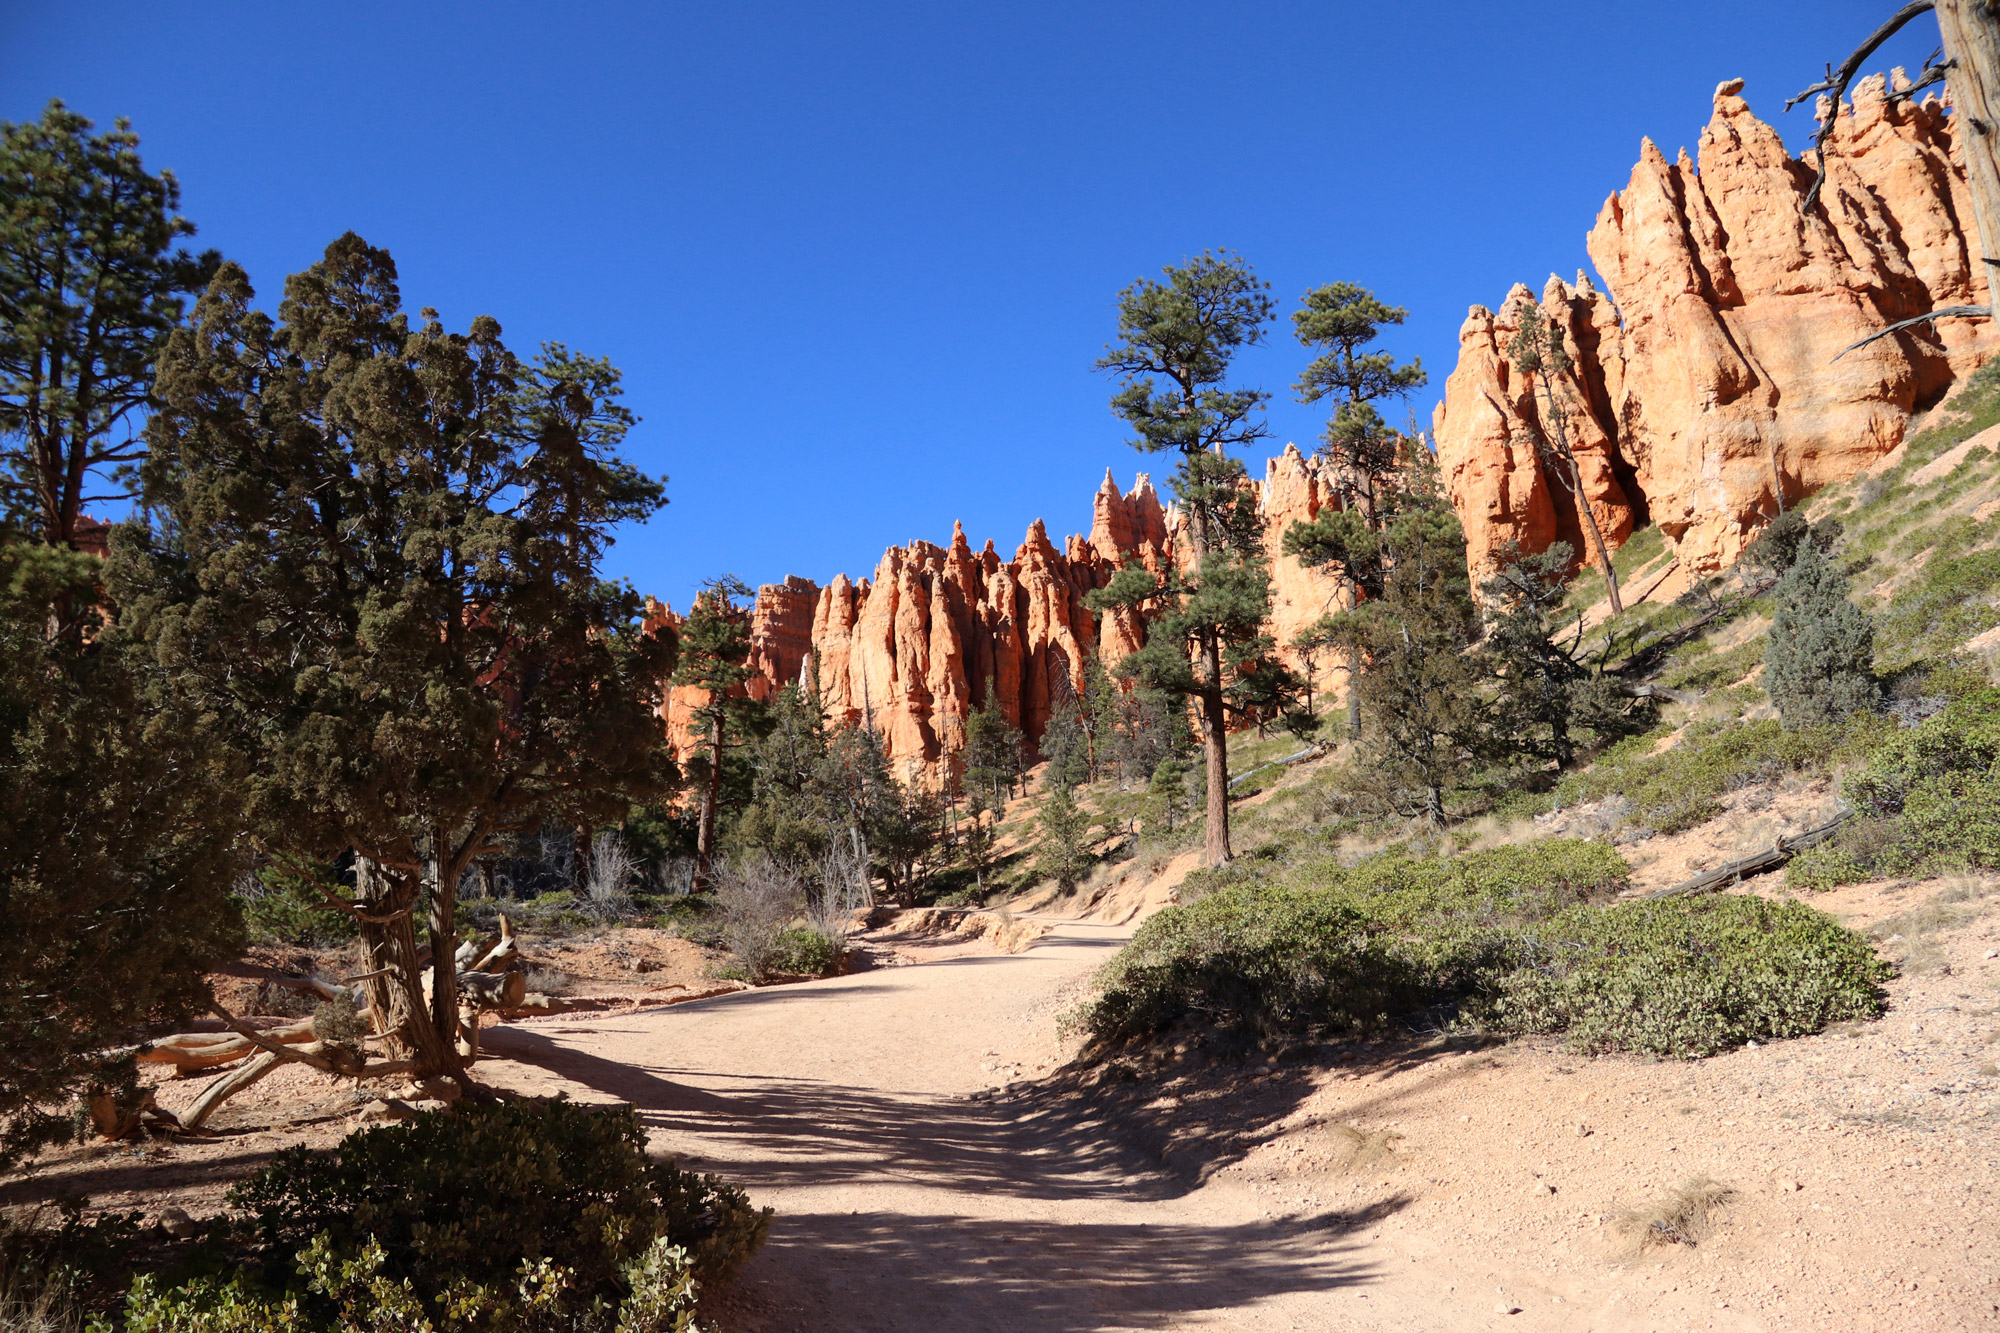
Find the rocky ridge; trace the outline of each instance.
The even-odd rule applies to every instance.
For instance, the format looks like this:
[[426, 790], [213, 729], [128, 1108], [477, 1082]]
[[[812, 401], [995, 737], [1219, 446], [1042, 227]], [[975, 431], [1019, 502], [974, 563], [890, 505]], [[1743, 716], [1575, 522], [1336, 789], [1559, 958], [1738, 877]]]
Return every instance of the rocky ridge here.
[[[1090, 533], [1056, 543], [1038, 518], [1009, 560], [989, 540], [976, 552], [957, 523], [947, 546], [919, 540], [888, 548], [871, 577], [855, 581], [843, 572], [823, 587], [797, 575], [759, 588], [751, 610], [754, 678], [748, 692], [761, 700], [812, 671], [832, 722], [869, 721], [882, 735], [894, 772], [905, 781], [933, 780], [942, 761], [962, 748], [966, 720], [994, 690], [1004, 716], [1035, 743], [1089, 651], [1112, 665], [1146, 642], [1145, 615], [1121, 610], [1099, 615], [1083, 599], [1132, 560], [1157, 573], [1188, 553], [1177, 510], [1165, 505], [1145, 473], [1123, 492], [1108, 473], [1095, 496]], [[1279, 550], [1284, 530], [1334, 502], [1334, 488], [1323, 464], [1288, 445], [1257, 485], [1274, 579], [1272, 630], [1281, 645], [1335, 604], [1339, 581], [1302, 568]], [[669, 686], [663, 716], [680, 758], [700, 748], [690, 723], [707, 694], [691, 687]], [[679, 623], [670, 606], [650, 603], [648, 624]]]
[[1497, 312], [1474, 305], [1460, 332], [1460, 357], [1432, 423], [1441, 466], [1476, 567], [1491, 567], [1509, 541], [1534, 552], [1559, 539], [1586, 553], [1579, 508], [1538, 450], [1547, 429], [1542, 406], [1509, 361], [1507, 347], [1530, 304], [1566, 331], [1575, 366], [1555, 386], [1571, 425], [1585, 499], [1614, 546], [1645, 522], [1657, 523], [1690, 570], [1715, 570], [1733, 560], [1768, 518], [1822, 486], [1849, 478], [1900, 444], [1909, 420], [2000, 347], [1992, 321], [1957, 319], [1911, 329], [1839, 356], [1853, 342], [1936, 307], [1987, 302], [1987, 281], [1974, 262], [1970, 204], [1956, 122], [1941, 100], [1889, 102], [1885, 75], [1861, 82], [1828, 144], [1828, 184], [1809, 213], [1799, 207], [1815, 175], [1811, 155], [1794, 159], [1775, 130], [1751, 113], [1738, 78], [1719, 85], [1694, 159], [1684, 150], [1672, 162], [1648, 139], [1627, 186], [1606, 199], [1586, 246], [1609, 294], [1580, 273], [1573, 284], [1551, 276], [1540, 297], [1517, 283]]

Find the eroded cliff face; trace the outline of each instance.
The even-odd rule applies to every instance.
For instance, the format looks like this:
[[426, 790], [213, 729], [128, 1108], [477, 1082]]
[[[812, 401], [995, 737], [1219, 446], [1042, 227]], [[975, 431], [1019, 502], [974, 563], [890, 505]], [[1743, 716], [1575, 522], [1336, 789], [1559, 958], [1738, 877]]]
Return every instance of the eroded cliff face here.
[[[1613, 546], [1646, 520], [1660, 525], [1689, 569], [1710, 570], [1730, 563], [1772, 515], [1820, 487], [1852, 476], [1901, 443], [1908, 420], [2000, 347], [1992, 320], [1953, 320], [1905, 331], [1840, 356], [1855, 341], [1938, 306], [1987, 302], [1987, 284], [1968, 247], [1971, 215], [1955, 121], [1937, 99], [1888, 104], [1883, 76], [1861, 83], [1828, 145], [1828, 184], [1809, 213], [1799, 208], [1815, 174], [1810, 158], [1793, 159], [1774, 130], [1751, 114], [1739, 79], [1720, 84], [1694, 160], [1684, 150], [1672, 163], [1648, 140], [1626, 188], [1608, 197], [1586, 244], [1609, 295], [1580, 274], [1573, 285], [1552, 276], [1540, 297], [1517, 284], [1497, 312], [1474, 305], [1460, 333], [1460, 357], [1432, 423], [1441, 466], [1477, 568], [1490, 568], [1509, 541], [1534, 552], [1559, 539], [1588, 556], [1579, 503], [1588, 503]], [[1574, 497], [1536, 445], [1548, 437], [1547, 406], [1510, 364], [1508, 345], [1530, 303], [1565, 329], [1576, 365], [1555, 384], [1581, 468], [1583, 496]]]
[[[1008, 720], [1037, 742], [1089, 651], [1111, 665], [1146, 642], [1145, 614], [1123, 610], [1097, 614], [1083, 600], [1132, 560], [1157, 573], [1187, 555], [1177, 514], [1165, 506], [1146, 474], [1122, 492], [1109, 472], [1094, 498], [1091, 531], [1056, 545], [1038, 518], [1008, 560], [988, 541], [976, 552], [957, 524], [946, 547], [920, 540], [887, 549], [871, 577], [857, 582], [841, 573], [823, 588], [797, 576], [759, 589], [751, 610], [753, 661], [759, 672], [748, 692], [761, 699], [812, 671], [830, 718], [835, 724], [869, 719], [882, 735], [894, 770], [905, 781], [934, 781], [945, 759], [963, 748], [966, 718], [993, 693]], [[1335, 605], [1338, 582], [1304, 569], [1279, 550], [1284, 528], [1333, 502], [1333, 488], [1320, 465], [1292, 446], [1268, 463], [1258, 497], [1274, 574], [1273, 631], [1281, 644]], [[669, 735], [682, 759], [700, 747], [689, 726], [705, 692], [673, 685], [663, 709]], [[654, 621], [679, 623], [671, 609], [655, 602], [648, 608]]]

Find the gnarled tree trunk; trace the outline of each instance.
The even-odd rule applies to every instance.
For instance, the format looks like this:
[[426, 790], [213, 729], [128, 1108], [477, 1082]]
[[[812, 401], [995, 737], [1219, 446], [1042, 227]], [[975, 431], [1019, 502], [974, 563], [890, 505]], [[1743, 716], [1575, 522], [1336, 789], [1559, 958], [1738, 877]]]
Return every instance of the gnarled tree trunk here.
[[[1950, 67], [1945, 78], [1956, 115], [1967, 131], [1962, 141], [1981, 254], [1989, 260], [2000, 260], [2000, 5], [1993, 0], [1937, 0], [1935, 10], [1945, 55]], [[1990, 286], [1994, 285], [1995, 263], [1981, 263]]]
[[[413, 876], [359, 855], [355, 857], [355, 904], [372, 974], [366, 981], [368, 999], [384, 1042], [383, 1053], [392, 1060], [414, 1060], [423, 1074], [458, 1073], [459, 1066], [448, 1026], [435, 1025], [421, 986], [422, 971], [413, 926], [419, 886]], [[455, 1002], [447, 1013], [455, 1020]]]

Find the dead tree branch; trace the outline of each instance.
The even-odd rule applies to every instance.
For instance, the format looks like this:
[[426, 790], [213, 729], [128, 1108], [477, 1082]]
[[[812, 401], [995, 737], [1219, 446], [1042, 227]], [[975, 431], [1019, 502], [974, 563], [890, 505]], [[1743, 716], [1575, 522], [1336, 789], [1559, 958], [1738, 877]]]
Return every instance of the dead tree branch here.
[[1927, 58], [1918, 78], [1903, 88], [1891, 90], [1885, 98], [1885, 104], [1892, 104], [1910, 99], [1921, 90], [1944, 82], [1948, 70], [1953, 67], [1954, 62], [1940, 59], [1944, 49], [1940, 47]]
[[1810, 97], [1823, 92], [1830, 96], [1831, 106], [1814, 137], [1813, 148], [1816, 156], [1817, 174], [1801, 205], [1801, 211], [1809, 210], [1817, 199], [1827, 179], [1826, 146], [1834, 131], [1838, 117], [1841, 101], [1862, 64], [1893, 35], [1917, 17], [1934, 9], [1934, 0], [1910, 0], [1848, 56], [1837, 71], [1829, 63], [1825, 80], [1806, 88], [1785, 103], [1785, 111]]
[[1780, 838], [1773, 847], [1717, 868], [1670, 887], [1642, 895], [1647, 900], [1688, 896], [1722, 889], [1748, 878], [1782, 868], [1796, 853], [1827, 841], [1851, 815], [1852, 811], [1843, 811], [1830, 821], [1791, 838]]
[[1958, 305], [1938, 309], [1913, 318], [1897, 322], [1842, 349], [1831, 361], [1837, 361], [1847, 353], [1908, 328], [1947, 317], [1990, 318], [1992, 314], [1992, 307], [1988, 305]]

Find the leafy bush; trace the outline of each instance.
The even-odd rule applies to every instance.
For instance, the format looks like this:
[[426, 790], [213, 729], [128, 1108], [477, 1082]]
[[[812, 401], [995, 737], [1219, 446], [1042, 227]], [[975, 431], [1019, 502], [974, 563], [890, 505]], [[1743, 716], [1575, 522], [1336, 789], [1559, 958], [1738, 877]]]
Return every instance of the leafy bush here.
[[1892, 733], [1877, 747], [1867, 763], [1844, 782], [1843, 793], [1859, 814], [1830, 842], [1801, 854], [1787, 868], [1788, 882], [1799, 888], [1822, 889], [1879, 875], [1937, 874], [1960, 869], [2000, 867], [2000, 690], [1987, 688], [1964, 692], [1918, 726]]
[[817, 930], [803, 927], [786, 929], [776, 939], [773, 953], [768, 966], [772, 971], [815, 977], [831, 975], [837, 971], [841, 960], [842, 948], [838, 942]]
[[695, 1176], [645, 1158], [643, 1133], [631, 1108], [586, 1108], [560, 1101], [519, 1101], [460, 1110], [352, 1133], [330, 1154], [292, 1148], [232, 1193], [231, 1201], [250, 1216], [268, 1263], [298, 1255], [299, 1276], [313, 1276], [303, 1256], [311, 1252], [354, 1258], [379, 1245], [384, 1279], [406, 1285], [432, 1314], [450, 1310], [465, 1284], [497, 1290], [519, 1281], [525, 1264], [559, 1268], [567, 1300], [584, 1304], [629, 1293], [628, 1271], [660, 1240], [685, 1251], [694, 1280], [722, 1281], [764, 1241], [771, 1212], [752, 1208], [741, 1192], [712, 1176]]
[[1625, 886], [1630, 868], [1609, 846], [1576, 840], [1551, 839], [1446, 859], [1414, 859], [1400, 852], [1383, 853], [1346, 869], [1328, 861], [1286, 873], [1280, 882], [1230, 886], [1151, 918], [1098, 978], [1099, 993], [1074, 1018], [1100, 1044], [1156, 1033], [1190, 1017], [1262, 1039], [1370, 1031], [1442, 1005], [1458, 1005], [1464, 1017], [1508, 1032], [1566, 1032], [1585, 1050], [1624, 1048], [1678, 1056], [1704, 1055], [1739, 1042], [1816, 1031], [1828, 1022], [1880, 1012], [1881, 965], [1863, 940], [1808, 907], [1738, 897], [1599, 905], [1591, 901]]
[[1262, 888], [1231, 888], [1211, 893], [1191, 905], [1164, 910], [1143, 924], [1101, 977], [1101, 992], [1080, 1017], [1083, 1026], [1098, 1041], [1114, 1041], [1150, 1034], [1189, 1015], [1265, 1037], [1312, 1031], [1366, 1031], [1423, 1001], [1420, 978], [1385, 943], [1365, 913], [1330, 894]]
[[[138, 1278], [126, 1303], [125, 1333], [287, 1333], [314, 1328], [333, 1333], [455, 1333], [459, 1330], [592, 1333], [692, 1333], [697, 1287], [686, 1252], [659, 1237], [622, 1271], [628, 1293], [614, 1311], [599, 1301], [579, 1311], [570, 1291], [575, 1276], [550, 1260], [523, 1260], [510, 1288], [459, 1281], [434, 1314], [408, 1280], [389, 1277], [385, 1250], [371, 1239], [351, 1253], [340, 1252], [323, 1233], [298, 1257], [305, 1290], [270, 1294], [240, 1275], [226, 1283], [209, 1276], [164, 1289], [151, 1276]], [[89, 1333], [110, 1333], [110, 1326], [99, 1319]]]
[[1884, 1002], [1878, 984], [1891, 973], [1863, 938], [1805, 904], [1728, 895], [1574, 908], [1515, 938], [1518, 963], [1481, 1001], [1481, 1015], [1501, 1031], [1564, 1034], [1581, 1051], [1628, 1049], [1684, 1058], [1709, 1055], [1744, 1042], [1808, 1034], [1834, 1022], [1880, 1015]]

